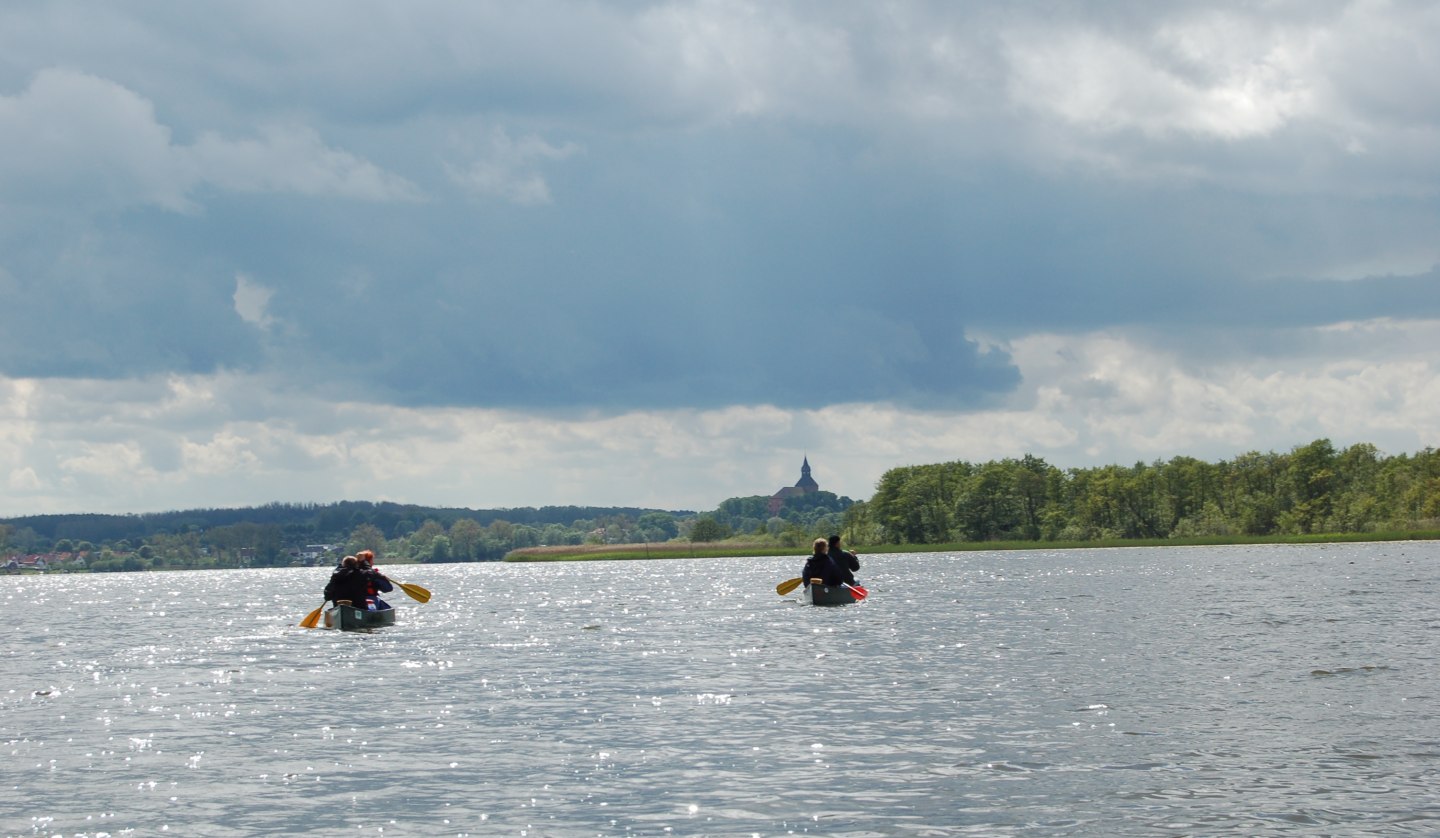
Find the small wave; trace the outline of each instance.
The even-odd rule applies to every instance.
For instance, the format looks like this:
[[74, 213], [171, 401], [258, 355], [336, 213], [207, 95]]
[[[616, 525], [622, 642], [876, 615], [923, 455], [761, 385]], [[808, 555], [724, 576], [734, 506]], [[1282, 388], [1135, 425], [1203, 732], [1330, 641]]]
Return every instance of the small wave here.
[[1107, 765], [1103, 766], [1103, 770], [1122, 771], [1151, 771], [1169, 767], [1169, 763], [1153, 762], [1141, 762], [1121, 765]]
[[1024, 766], [1006, 762], [992, 762], [984, 765], [983, 767], [991, 770], [1009, 773], [1028, 773], [1032, 770]]
[[1360, 673], [1369, 673], [1389, 671], [1390, 667], [1387, 665], [1366, 665], [1358, 667], [1341, 667], [1333, 669], [1315, 669], [1310, 672], [1310, 676], [1322, 677], [1351, 674]]

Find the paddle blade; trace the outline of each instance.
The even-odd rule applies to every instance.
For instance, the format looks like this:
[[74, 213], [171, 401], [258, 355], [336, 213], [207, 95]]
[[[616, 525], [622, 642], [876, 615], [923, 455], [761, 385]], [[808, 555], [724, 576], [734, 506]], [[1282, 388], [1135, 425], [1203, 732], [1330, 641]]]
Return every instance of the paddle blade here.
[[790, 593], [802, 584], [803, 578], [793, 578], [777, 585], [776, 590], [777, 594], [784, 596]]
[[322, 606], [318, 607], [307, 615], [300, 621], [299, 626], [309, 629], [317, 627], [324, 607], [323, 603]]
[[430, 600], [432, 596], [431, 592], [422, 586], [400, 582], [395, 582], [405, 593], [413, 599], [421, 603], [426, 603]]
[[863, 586], [845, 584], [844, 586], [850, 590], [853, 598], [857, 601], [863, 600], [868, 596], [868, 592]]

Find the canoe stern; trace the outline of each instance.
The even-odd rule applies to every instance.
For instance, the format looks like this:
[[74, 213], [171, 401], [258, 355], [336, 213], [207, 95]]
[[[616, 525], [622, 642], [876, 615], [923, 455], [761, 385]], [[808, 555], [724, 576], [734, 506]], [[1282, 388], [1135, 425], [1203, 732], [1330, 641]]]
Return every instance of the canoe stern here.
[[328, 629], [347, 630], [364, 630], [378, 627], [394, 625], [396, 618], [395, 609], [371, 610], [356, 608], [349, 605], [341, 604], [333, 607], [325, 612], [322, 624]]
[[813, 605], [842, 605], [851, 603], [855, 601], [851, 592], [846, 588], [839, 586], [829, 586], [812, 583], [809, 588], [811, 601]]

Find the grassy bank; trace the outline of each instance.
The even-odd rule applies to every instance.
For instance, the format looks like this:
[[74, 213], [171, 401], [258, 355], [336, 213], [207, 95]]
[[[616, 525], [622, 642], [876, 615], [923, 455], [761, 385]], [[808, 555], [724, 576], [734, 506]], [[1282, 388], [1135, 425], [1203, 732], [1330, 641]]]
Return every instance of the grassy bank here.
[[728, 541], [703, 543], [671, 542], [648, 544], [572, 545], [516, 549], [503, 557], [506, 562], [525, 562], [702, 558], [746, 556], [773, 556], [796, 555], [797, 548], [783, 547], [770, 543]]
[[[863, 545], [851, 548], [862, 554], [1018, 550], [1056, 550], [1167, 546], [1215, 546], [1257, 544], [1301, 544], [1379, 542], [1423, 540], [1440, 540], [1440, 530], [1240, 537], [1232, 536], [1193, 537], [1165, 539], [1114, 539], [1083, 541], [1003, 541], [916, 545]], [[802, 556], [809, 551], [803, 547], [785, 547], [766, 542], [727, 541], [704, 543], [667, 542], [659, 544], [571, 545], [518, 549], [506, 555], [504, 561], [523, 562], [657, 559], [771, 556]]]

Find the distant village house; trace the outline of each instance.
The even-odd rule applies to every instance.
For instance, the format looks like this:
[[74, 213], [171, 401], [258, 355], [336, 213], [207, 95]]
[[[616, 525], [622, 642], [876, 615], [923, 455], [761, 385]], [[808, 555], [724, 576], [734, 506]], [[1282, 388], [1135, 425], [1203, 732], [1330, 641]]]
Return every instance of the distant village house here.
[[52, 570], [76, 569], [85, 568], [88, 552], [52, 552], [41, 554], [11, 554], [0, 563], [0, 570], [10, 573], [31, 572], [44, 572]]

